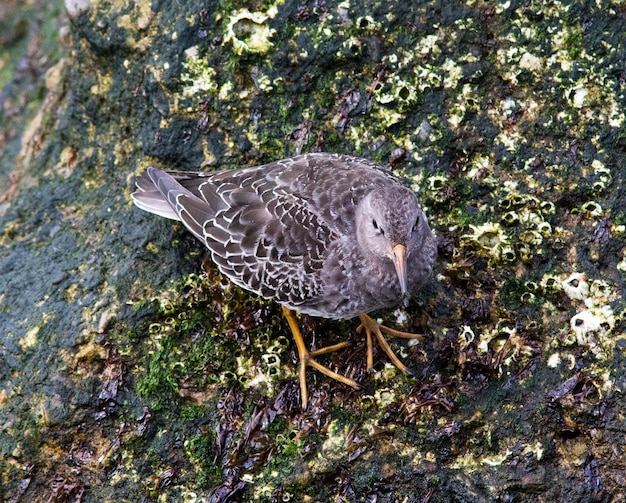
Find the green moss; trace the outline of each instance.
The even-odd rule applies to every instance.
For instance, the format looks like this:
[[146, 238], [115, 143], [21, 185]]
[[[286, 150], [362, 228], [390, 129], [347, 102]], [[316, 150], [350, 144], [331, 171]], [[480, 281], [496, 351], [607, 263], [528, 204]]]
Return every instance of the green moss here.
[[332, 419], [335, 425], [335, 429], [338, 431], [346, 428], [350, 429], [350, 427], [357, 423], [358, 419], [354, 410], [348, 407], [339, 406], [337, 407], [333, 407], [331, 414]]
[[180, 417], [185, 422], [193, 421], [193, 420], [204, 417], [207, 413], [207, 407], [202, 405], [185, 405], [182, 409]]
[[568, 56], [571, 60], [575, 60], [579, 59], [583, 50], [583, 33], [578, 20], [577, 20], [575, 25], [568, 30], [565, 36], [564, 43], [565, 48], [566, 47]]
[[215, 436], [214, 432], [209, 430], [205, 433], [196, 436], [186, 441], [184, 445], [184, 449], [188, 460], [195, 466], [197, 471], [195, 484], [201, 488], [209, 488], [219, 484], [222, 480], [221, 467], [212, 461], [216, 458], [214, 450], [215, 448]]
[[272, 457], [265, 470], [267, 476], [275, 480], [279, 481], [289, 476], [293, 473], [294, 467], [298, 464], [298, 460], [302, 455], [302, 442], [295, 439], [295, 435], [290, 435], [286, 422], [281, 428], [276, 427], [273, 437], [278, 450], [276, 455]]
[[149, 362], [145, 373], [138, 378], [136, 390], [139, 397], [149, 400], [151, 409], [157, 411], [172, 407], [172, 401], [177, 401], [178, 397], [178, 381], [172, 372], [171, 359], [171, 344], [167, 344], [156, 351], [155, 351]]

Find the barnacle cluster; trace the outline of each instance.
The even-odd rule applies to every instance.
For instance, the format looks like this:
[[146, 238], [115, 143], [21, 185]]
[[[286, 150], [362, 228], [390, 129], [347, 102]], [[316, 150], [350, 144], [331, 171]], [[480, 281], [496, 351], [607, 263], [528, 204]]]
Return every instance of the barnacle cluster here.
[[[554, 339], [552, 346], [568, 346], [577, 345], [585, 348], [600, 360], [610, 357], [615, 345], [615, 335], [613, 331], [618, 322], [619, 316], [615, 314], [612, 305], [618, 298], [618, 294], [610, 284], [603, 280], [589, 280], [586, 274], [579, 272], [574, 272], [568, 275], [564, 274], [558, 275], [550, 273], [545, 274], [538, 283], [530, 281], [525, 283], [525, 292], [522, 296], [536, 293], [542, 297], [544, 309], [548, 312], [556, 310], [552, 301], [562, 296], [567, 297], [576, 307], [576, 313], [570, 318], [568, 329], [564, 330], [558, 338]], [[553, 367], [558, 365], [562, 360], [570, 361], [574, 357], [554, 352], [548, 359], [548, 365]]]
[[570, 319], [570, 331], [563, 339], [563, 344], [568, 345], [576, 344], [588, 348], [596, 357], [603, 359], [611, 355], [614, 348], [615, 342], [612, 331], [616, 324], [616, 317], [610, 302], [617, 299], [617, 294], [607, 282], [602, 280], [595, 280], [589, 281], [584, 274], [576, 272], [561, 280], [562, 290], [569, 298], [579, 304], [578, 312]]
[[[413, 111], [423, 99], [425, 94], [434, 90], [444, 90], [452, 95], [450, 100], [453, 104], [444, 117], [439, 114], [429, 114], [416, 129], [407, 129], [395, 136], [395, 141], [404, 147], [417, 162], [421, 157], [420, 149], [417, 144], [426, 141], [435, 144], [449, 127], [456, 128], [465, 121], [468, 114], [477, 112], [480, 101], [478, 90], [472, 85], [463, 83], [468, 77], [468, 69], [479, 60], [471, 51], [457, 58], [443, 57], [445, 47], [454, 42], [454, 30], [442, 27], [435, 33], [429, 34], [415, 41], [409, 51], [400, 45], [392, 52], [382, 55], [379, 67], [386, 69], [368, 88], [373, 105], [368, 112], [384, 130], [395, 124], [404, 122], [405, 116]], [[353, 35], [344, 43], [353, 53], [360, 45], [371, 43], [379, 36], [374, 28], [378, 25], [367, 18], [357, 18], [351, 28]], [[369, 135], [368, 129], [363, 128], [356, 131], [351, 131], [356, 139]], [[474, 29], [473, 20], [464, 20], [465, 29]], [[351, 52], [344, 48], [344, 52]]]
[[[238, 351], [234, 354], [236, 365], [234, 372], [223, 373], [222, 380], [236, 380], [246, 389], [260, 388], [270, 395], [275, 394], [279, 378], [284, 377], [286, 360], [285, 353], [291, 342], [284, 336], [274, 336], [267, 332], [263, 332], [254, 335], [253, 340], [255, 351]], [[265, 328], [260, 326], [259, 330]]]
[[263, 368], [262, 373], [269, 378], [276, 379], [282, 375], [281, 365], [284, 361], [284, 354], [290, 344], [288, 339], [282, 335], [269, 340], [267, 344], [263, 344], [264, 341], [260, 338], [257, 345], [264, 352], [261, 356], [263, 363]]
[[532, 356], [534, 350], [518, 333], [517, 328], [503, 321], [492, 328], [486, 327], [480, 329], [464, 325], [460, 328], [457, 338], [459, 348], [458, 355], [458, 362], [461, 366], [469, 359], [474, 351], [476, 355], [483, 359], [501, 375], [507, 373], [512, 364], [524, 357]]
[[[241, 55], [245, 53], [266, 54], [273, 45], [270, 39], [276, 32], [268, 26], [268, 21], [276, 16], [278, 10], [274, 7], [265, 12], [251, 12], [247, 8], [232, 12], [227, 20], [223, 41], [232, 45], [232, 50], [235, 55]], [[202, 56], [199, 46], [192, 46], [185, 50], [184, 71], [181, 75], [181, 79], [185, 84], [182, 95], [191, 97], [195, 96], [202, 97], [206, 94], [217, 94], [220, 99], [226, 99], [233, 91], [233, 82], [229, 79], [218, 79], [218, 72], [224, 70], [210, 65], [207, 58]], [[257, 75], [255, 79], [255, 86], [262, 90], [269, 90], [273, 87], [266, 75]], [[221, 85], [217, 80], [222, 80]]]
[[[456, 213], [455, 220], [443, 218], [451, 236], [458, 236], [458, 246], [449, 247], [451, 277], [467, 286], [463, 299], [470, 307], [463, 307], [464, 322], [456, 332], [455, 346], [458, 364], [462, 366], [478, 359], [501, 374], [516, 361], [525, 360], [537, 350], [528, 335], [544, 324], [556, 333], [552, 347], [579, 345], [600, 360], [610, 357], [615, 346], [614, 333], [620, 317], [614, 310], [618, 300], [616, 288], [608, 282], [586, 276], [579, 269], [580, 250], [569, 245], [576, 241], [578, 232], [598, 228], [600, 232], [607, 216], [602, 198], [595, 196], [608, 189], [614, 177], [600, 160], [594, 160], [582, 169], [586, 182], [584, 189], [570, 185], [569, 190], [587, 194], [586, 198], [566, 202], [563, 207], [557, 207], [561, 180], [555, 170], [536, 159], [528, 159], [522, 169], [528, 174], [509, 172], [494, 185], [491, 178], [499, 172], [493, 160], [483, 156], [478, 164], [476, 156], [463, 160], [460, 170], [449, 175], [437, 173], [426, 180], [430, 196], [435, 205], [446, 205], [452, 209], [451, 214], [459, 207], [470, 210], [471, 220], [463, 222]], [[501, 308], [519, 310], [519, 314], [508, 316], [493, 310], [486, 315], [473, 308], [484, 299], [484, 287], [496, 289]], [[478, 201], [464, 198], [459, 188], [463, 182], [480, 184], [482, 190], [489, 190], [489, 197]], [[558, 326], [558, 314], [566, 304], [571, 311], [566, 327]], [[556, 257], [566, 257], [572, 269], [552, 267]], [[624, 231], [616, 225], [609, 229], [613, 234]], [[569, 349], [560, 349], [559, 357], [564, 359]], [[457, 190], [456, 198], [451, 205], [451, 190]], [[626, 270], [626, 257], [617, 267]], [[499, 318], [494, 327], [488, 323], [494, 319]], [[504, 276], [497, 276], [503, 268], [507, 270]]]
[[[508, 182], [493, 190], [497, 200], [496, 205], [484, 208], [483, 213], [491, 218], [480, 225], [468, 224], [467, 231], [460, 236], [460, 248], [458, 252], [462, 255], [475, 254], [485, 258], [490, 264], [523, 262], [528, 263], [543, 255], [547, 249], [556, 250], [562, 248], [567, 231], [561, 227], [553, 226], [551, 220], [556, 211], [554, 203], [519, 189], [515, 182]], [[427, 180], [435, 201], [444, 200], [449, 186], [445, 178], [440, 175], [434, 175]], [[472, 168], [478, 170], [471, 177], [478, 177], [489, 170], [489, 166], [481, 162], [481, 167]], [[484, 175], [484, 181], [490, 184], [490, 176]], [[588, 212], [592, 212], [592, 208], [588, 207]]]
[[596, 179], [593, 183], [593, 188], [595, 193], [601, 193], [611, 185], [613, 178], [610, 169], [605, 166], [600, 160], [595, 159], [591, 162], [590, 166], [593, 171], [593, 177]]

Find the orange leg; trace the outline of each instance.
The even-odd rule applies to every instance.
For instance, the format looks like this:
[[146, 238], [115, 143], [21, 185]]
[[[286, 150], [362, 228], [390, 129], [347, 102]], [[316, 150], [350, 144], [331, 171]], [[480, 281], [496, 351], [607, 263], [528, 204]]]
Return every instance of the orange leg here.
[[298, 325], [296, 317], [294, 312], [282, 305], [283, 312], [288, 322], [294, 338], [297, 347], [300, 363], [299, 379], [300, 381], [302, 408], [306, 409], [308, 402], [308, 392], [306, 382], [306, 367], [311, 366], [326, 375], [355, 389], [360, 389], [361, 387], [356, 381], [335, 372], [317, 362], [314, 357], [341, 349], [351, 345], [348, 341], [329, 346], [313, 351], [309, 351], [306, 347]]

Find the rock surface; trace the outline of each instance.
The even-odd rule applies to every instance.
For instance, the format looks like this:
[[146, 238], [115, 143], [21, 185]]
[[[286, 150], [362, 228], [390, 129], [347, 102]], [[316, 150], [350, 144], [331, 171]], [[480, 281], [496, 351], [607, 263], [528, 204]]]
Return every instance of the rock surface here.
[[[247, 2], [240, 9], [227, 2], [33, 2], [4, 2], [0, 9], [0, 489], [2, 501], [509, 501], [621, 501], [626, 499], [624, 290], [626, 227], [624, 107], [626, 93], [624, 7], [613, 3], [478, 2]], [[205, 250], [180, 227], [133, 209], [129, 199], [134, 175], [150, 164], [177, 169], [215, 169], [268, 162], [305, 151], [350, 153], [390, 165], [419, 195], [439, 242], [439, 262], [432, 282], [407, 310], [379, 313], [387, 321], [430, 336], [424, 346], [405, 346], [403, 359], [417, 374], [407, 379], [378, 358], [373, 376], [364, 374], [365, 342], [355, 335], [353, 350], [328, 357], [327, 363], [367, 385], [357, 392], [311, 373], [309, 410], [299, 410], [295, 352], [278, 308], [228, 285], [205, 260]], [[318, 347], [347, 338], [357, 324], [302, 319], [309, 342]]]

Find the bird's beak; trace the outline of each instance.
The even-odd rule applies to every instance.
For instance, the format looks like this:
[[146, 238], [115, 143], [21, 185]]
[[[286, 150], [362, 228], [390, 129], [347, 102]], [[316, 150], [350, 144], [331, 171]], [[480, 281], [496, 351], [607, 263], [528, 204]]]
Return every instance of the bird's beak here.
[[404, 307], [408, 307], [407, 284], [406, 255], [406, 247], [398, 243], [392, 250], [393, 257], [392, 258], [400, 284], [403, 298]]

